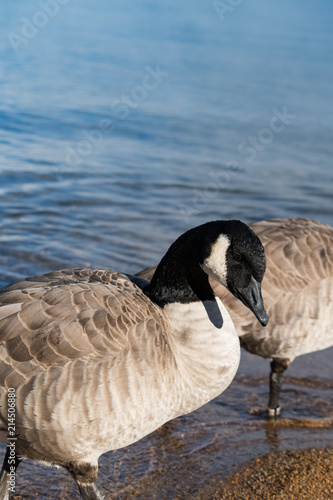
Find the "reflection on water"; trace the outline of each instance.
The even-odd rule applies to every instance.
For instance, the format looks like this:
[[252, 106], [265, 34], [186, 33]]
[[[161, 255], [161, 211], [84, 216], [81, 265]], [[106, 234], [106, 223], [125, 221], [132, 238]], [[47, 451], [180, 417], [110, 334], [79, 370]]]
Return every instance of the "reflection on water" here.
[[[154, 5], [148, 0], [124, 9], [124, 1], [99, 0], [97, 9], [87, 0], [64, 4], [58, 14], [25, 45], [15, 52], [8, 38], [8, 32], [20, 33], [23, 17], [32, 20], [37, 6], [19, 0], [6, 6], [0, 21], [3, 99], [0, 115], [0, 141], [3, 158], [0, 171], [1, 229], [0, 279], [4, 282], [60, 267], [89, 265], [119, 269], [132, 273], [157, 261], [174, 238], [189, 227], [215, 218], [238, 218], [248, 222], [273, 217], [301, 215], [332, 223], [331, 125], [333, 120], [331, 75], [333, 54], [327, 49], [332, 43], [331, 17], [333, 6], [329, 1], [314, 6], [311, 0], [283, 1], [268, 7], [260, 0], [243, 2], [221, 21], [212, 3], [197, 0]], [[151, 90], [143, 88], [145, 80]]]

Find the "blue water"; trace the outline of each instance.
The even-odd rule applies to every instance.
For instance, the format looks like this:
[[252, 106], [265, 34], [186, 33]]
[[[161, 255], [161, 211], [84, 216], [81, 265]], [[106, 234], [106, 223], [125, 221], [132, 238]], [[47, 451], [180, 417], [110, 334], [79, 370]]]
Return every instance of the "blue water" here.
[[[203, 0], [179, 2], [170, 0], [159, 5], [149, 2], [71, 0], [60, 4], [16, 0], [2, 6], [0, 44], [2, 67], [0, 80], [2, 100], [0, 110], [1, 171], [0, 274], [3, 282], [59, 267], [88, 265], [115, 268], [132, 272], [157, 261], [174, 238], [189, 227], [214, 218], [238, 218], [248, 221], [280, 216], [306, 216], [333, 224], [333, 192], [332, 145], [333, 101], [332, 5], [330, 1], [282, 1], [277, 4], [256, 0], [245, 0], [225, 11], [215, 3]], [[276, 112], [284, 114], [284, 122], [275, 118]], [[157, 70], [162, 74], [154, 78], [148, 72]]]
[[215, 218], [238, 218], [248, 222], [275, 217], [306, 216], [333, 225], [333, 84], [333, 3], [329, 0], [301, 0], [272, 2], [253, 0], [215, 2], [206, 0], [167, 0], [163, 2], [118, 0], [46, 0], [34, 1], [15, 0], [2, 3], [0, 21], [1, 100], [0, 107], [0, 211], [0, 284], [26, 276], [69, 266], [107, 267], [132, 272], [156, 263], [176, 236], [190, 227]]

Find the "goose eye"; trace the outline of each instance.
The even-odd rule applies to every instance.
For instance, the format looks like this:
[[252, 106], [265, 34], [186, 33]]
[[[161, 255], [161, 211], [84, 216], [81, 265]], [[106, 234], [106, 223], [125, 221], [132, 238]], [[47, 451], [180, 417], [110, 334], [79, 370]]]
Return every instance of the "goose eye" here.
[[236, 263], [240, 263], [242, 262], [242, 258], [240, 254], [239, 253], [235, 253], [233, 256], [234, 260]]

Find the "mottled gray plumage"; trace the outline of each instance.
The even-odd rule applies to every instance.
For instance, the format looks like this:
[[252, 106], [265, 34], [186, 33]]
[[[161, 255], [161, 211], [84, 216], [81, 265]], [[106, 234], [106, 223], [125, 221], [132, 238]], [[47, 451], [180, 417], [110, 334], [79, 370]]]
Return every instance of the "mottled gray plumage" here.
[[[95, 485], [98, 472], [98, 459], [101, 454], [133, 443], [171, 419], [194, 410], [218, 395], [230, 384], [239, 364], [239, 340], [229, 315], [220, 300], [215, 297], [208, 282], [209, 265], [232, 259], [232, 249], [244, 240], [250, 241], [247, 264], [234, 264], [242, 277], [241, 283], [248, 285], [249, 303], [264, 325], [268, 318], [262, 307], [260, 286], [265, 266], [265, 257], [261, 243], [248, 227], [238, 221], [216, 221], [191, 230], [176, 241], [164, 257], [161, 275], [169, 280], [167, 285], [160, 277], [152, 290], [145, 280], [106, 270], [69, 269], [27, 279], [0, 289], [0, 435], [2, 442], [7, 442], [7, 397], [8, 389], [15, 389], [16, 397], [15, 418], [16, 454], [65, 467], [76, 480], [83, 498], [88, 500], [104, 498]], [[5, 459], [0, 481], [0, 498], [6, 498], [7, 463]], [[213, 245], [224, 227], [232, 231], [232, 240], [223, 235], [225, 243], [222, 247]], [[221, 283], [227, 282], [226, 266], [221, 266]], [[257, 279], [255, 291], [257, 298], [253, 304], [253, 272]], [[233, 273], [233, 289], [237, 289], [237, 273]], [[203, 293], [202, 301], [195, 295], [195, 289]], [[154, 291], [162, 306], [156, 304]], [[206, 263], [204, 273], [201, 260]], [[172, 298], [180, 296], [180, 302]]]
[[[289, 219], [276, 219], [254, 223], [249, 225], [259, 237], [265, 249], [267, 266], [262, 286], [263, 297], [270, 321], [265, 330], [255, 321], [247, 308], [216, 281], [211, 280], [212, 287], [230, 313], [240, 339], [241, 346], [250, 352], [272, 360], [270, 400], [268, 407], [274, 415], [278, 406], [279, 392], [282, 382], [282, 374], [297, 356], [333, 346], [333, 228], [328, 225], [302, 218], [291, 218]], [[138, 275], [149, 280], [154, 272], [154, 268], [149, 268]]]

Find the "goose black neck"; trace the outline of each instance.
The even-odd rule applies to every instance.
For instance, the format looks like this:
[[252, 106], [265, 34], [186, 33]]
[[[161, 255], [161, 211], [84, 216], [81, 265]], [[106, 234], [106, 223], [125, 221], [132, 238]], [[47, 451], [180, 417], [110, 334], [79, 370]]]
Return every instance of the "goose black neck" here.
[[156, 270], [151, 282], [144, 291], [152, 301], [162, 307], [170, 303], [190, 303], [200, 301], [213, 300], [215, 296], [213, 291], [209, 283], [208, 276], [202, 269], [200, 265], [205, 256], [203, 241], [199, 234], [195, 231], [190, 230], [173, 243], [161, 261]]

